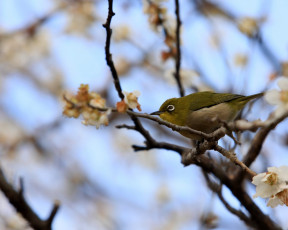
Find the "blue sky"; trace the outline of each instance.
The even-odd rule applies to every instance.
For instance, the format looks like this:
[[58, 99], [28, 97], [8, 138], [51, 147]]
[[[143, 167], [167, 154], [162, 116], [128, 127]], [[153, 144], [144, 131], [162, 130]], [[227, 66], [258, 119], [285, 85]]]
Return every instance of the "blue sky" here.
[[[109, 223], [105, 228], [100, 219], [89, 217], [92, 204], [83, 202], [83, 197], [77, 195], [77, 188], [69, 188], [68, 176], [62, 174], [61, 168], [69, 170], [77, 175], [78, 164], [82, 173], [93, 183], [104, 189], [106, 195], [105, 202], [115, 205], [113, 212], [114, 217], [123, 227], [118, 229], [147, 229], [147, 225], [152, 227], [156, 223], [160, 226], [164, 226], [166, 214], [175, 209], [181, 214], [181, 207], [191, 208], [191, 220], [207, 210], [215, 211], [220, 217], [219, 229], [230, 229], [232, 224], [239, 229], [245, 229], [238, 219], [226, 211], [222, 204], [214, 197], [205, 184], [200, 171], [196, 166], [184, 167], [180, 164], [180, 157], [173, 152], [162, 150], [134, 153], [130, 144], [143, 144], [143, 138], [134, 132], [125, 130], [116, 130], [111, 126], [98, 129], [81, 125], [80, 119], [76, 120], [62, 117], [61, 94], [56, 98], [48, 92], [43, 91], [32, 81], [16, 72], [3, 79], [0, 104], [7, 114], [28, 133], [34, 133], [40, 128], [58, 119], [63, 123], [58, 129], [43, 134], [42, 144], [53, 151], [52, 156], [39, 157], [29, 145], [24, 146], [14, 161], [5, 158], [4, 169], [8, 168], [15, 175], [22, 175], [25, 179], [27, 197], [33, 208], [43, 217], [47, 215], [54, 199], [60, 199], [62, 206], [55, 220], [54, 229], [96, 229], [109, 229]], [[192, 58], [204, 69], [206, 83], [214, 86], [217, 91], [227, 91], [232, 87], [235, 93], [250, 94], [260, 92], [266, 87], [272, 68], [262, 55], [257, 46], [238, 31], [236, 27], [220, 18], [213, 20], [212, 24], [202, 17], [193, 14], [190, 10], [189, 1], [183, 1], [182, 7], [183, 29], [183, 68], [194, 69]], [[97, 12], [100, 19], [91, 29], [92, 39], [74, 35], [68, 35], [63, 32], [68, 18], [62, 13], [57, 14], [42, 27], [51, 34], [51, 64], [62, 71], [64, 88], [75, 92], [81, 83], [89, 84], [91, 89], [98, 91], [112, 80], [104, 58], [105, 31], [101, 25], [106, 18], [107, 9], [106, 2], [97, 3]], [[121, 3], [115, 6], [116, 15], [113, 19], [112, 27], [129, 24], [134, 34], [132, 38], [145, 51], [155, 50], [150, 61], [159, 64], [162, 69], [160, 76], [155, 75], [144, 68], [135, 68], [120, 80], [125, 91], [141, 90], [141, 95], [139, 99], [143, 111], [148, 113], [156, 110], [165, 99], [179, 95], [176, 86], [163, 81], [162, 72], [175, 66], [173, 62], [161, 63], [159, 52], [164, 48], [162, 36], [151, 31], [147, 22], [147, 18], [142, 12], [141, 4], [136, 4], [124, 12]], [[231, 1], [218, 1], [234, 12], [238, 16], [260, 17], [266, 11], [269, 16], [263, 27], [263, 36], [281, 62], [287, 60], [288, 36], [286, 29], [288, 1], [276, 0], [269, 4], [269, 8], [264, 10], [262, 5], [270, 1], [251, 1], [247, 8], [247, 1]], [[1, 0], [0, 5], [0, 27], [7, 31], [14, 31], [30, 23], [53, 8], [52, 2], [45, 0]], [[128, 42], [118, 43], [112, 42], [113, 58], [124, 57], [135, 62], [141, 60], [142, 53]], [[218, 50], [211, 45], [211, 24], [215, 34], [219, 35], [232, 70], [229, 71]], [[277, 146], [277, 157], [268, 153], [267, 158], [272, 165], [288, 164], [286, 153], [287, 147]], [[160, 188], [166, 186], [171, 196], [167, 206], [155, 204], [155, 194]], [[233, 59], [236, 53], [247, 53], [251, 59], [246, 69], [233, 67]], [[284, 122], [264, 146], [267, 152], [279, 133], [286, 133]], [[281, 207], [276, 209], [277, 217], [284, 227], [288, 226], [286, 218], [287, 210]], [[235, 201], [229, 191], [224, 190], [225, 197], [236, 207], [241, 209], [239, 203]], [[199, 229], [199, 224], [188, 220], [188, 224], [177, 229]], [[111, 101], [115, 103], [119, 100], [112, 84], [109, 85]], [[179, 141], [166, 136], [162, 136], [148, 123], [152, 133], [160, 139]], [[265, 203], [259, 199], [255, 201], [269, 214], [273, 214], [273, 210], [265, 208]], [[260, 115], [252, 112], [251, 119], [269, 115], [267, 111]], [[167, 3], [170, 13], [174, 12], [172, 0]], [[260, 163], [255, 162], [256, 169], [262, 170]], [[254, 187], [249, 188], [250, 193], [254, 194]], [[268, 87], [276, 87], [274, 82]], [[51, 159], [57, 158], [56, 164]], [[196, 206], [199, 213], [194, 213]], [[43, 77], [40, 70], [39, 78]]]

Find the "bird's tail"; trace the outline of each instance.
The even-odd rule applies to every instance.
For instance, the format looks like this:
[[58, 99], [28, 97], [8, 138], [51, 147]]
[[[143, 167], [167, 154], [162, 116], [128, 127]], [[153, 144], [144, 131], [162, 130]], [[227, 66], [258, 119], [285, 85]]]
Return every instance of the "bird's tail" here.
[[237, 103], [233, 103], [233, 104], [236, 108], [240, 110], [240, 109], [244, 108], [244, 107], [248, 102], [252, 100], [260, 97], [264, 95], [264, 93], [260, 93], [256, 94], [248, 96], [244, 96], [236, 99], [235, 101], [239, 102]]
[[247, 102], [253, 99], [255, 99], [259, 97], [261, 97], [265, 94], [263, 93], [259, 93], [257, 94], [256, 94], [248, 96], [245, 97], [244, 101], [248, 101]]

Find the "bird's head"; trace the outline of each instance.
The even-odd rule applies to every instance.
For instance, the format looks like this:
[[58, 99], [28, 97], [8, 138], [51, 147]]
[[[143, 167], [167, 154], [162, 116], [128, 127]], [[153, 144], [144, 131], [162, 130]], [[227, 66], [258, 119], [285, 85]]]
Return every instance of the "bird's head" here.
[[184, 111], [187, 109], [188, 110], [189, 109], [188, 106], [186, 108], [185, 104], [181, 103], [184, 101], [180, 99], [182, 98], [172, 98], [167, 100], [161, 105], [159, 110], [155, 112], [151, 113], [151, 115], [159, 115], [161, 119], [177, 125], [185, 125], [186, 117], [188, 111]]

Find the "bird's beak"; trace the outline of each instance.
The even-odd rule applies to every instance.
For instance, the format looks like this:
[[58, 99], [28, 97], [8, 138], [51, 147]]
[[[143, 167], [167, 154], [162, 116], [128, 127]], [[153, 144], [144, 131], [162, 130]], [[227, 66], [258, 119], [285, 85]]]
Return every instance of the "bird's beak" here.
[[157, 111], [155, 112], [149, 114], [151, 115], [159, 115], [163, 113], [163, 111]]

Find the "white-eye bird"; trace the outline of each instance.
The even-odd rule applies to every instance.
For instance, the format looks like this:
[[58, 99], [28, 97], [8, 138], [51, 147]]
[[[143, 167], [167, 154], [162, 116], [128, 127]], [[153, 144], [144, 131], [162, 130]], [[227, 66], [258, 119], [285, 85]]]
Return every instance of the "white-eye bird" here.
[[[216, 93], [208, 91], [204, 92], [199, 92], [178, 98], [172, 98], [167, 100], [163, 103], [158, 111], [151, 113], [151, 115], [159, 115], [161, 119], [180, 126], [187, 126], [191, 128], [208, 134], [214, 131], [221, 126], [220, 120], [226, 122], [233, 121], [249, 101], [257, 98], [263, 96], [263, 92], [249, 96], [225, 93]], [[188, 133], [181, 131], [181, 134], [189, 138], [196, 140], [201, 140], [202, 138], [198, 135]]]

